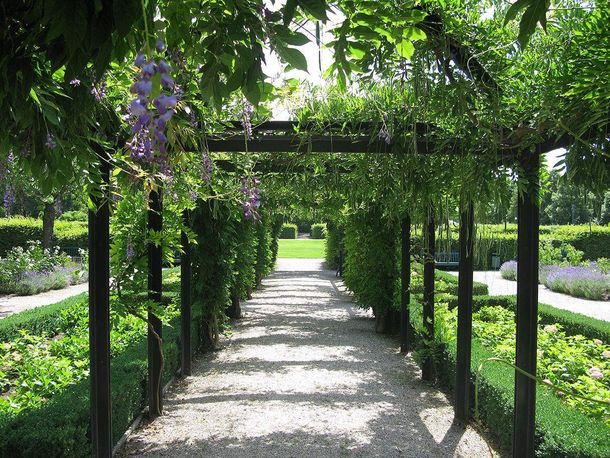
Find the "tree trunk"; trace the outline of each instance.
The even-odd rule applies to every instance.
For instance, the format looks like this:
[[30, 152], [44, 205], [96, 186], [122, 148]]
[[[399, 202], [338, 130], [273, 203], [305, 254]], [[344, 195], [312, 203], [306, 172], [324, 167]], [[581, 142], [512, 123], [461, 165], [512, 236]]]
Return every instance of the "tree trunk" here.
[[52, 202], [45, 203], [43, 214], [43, 224], [42, 245], [43, 249], [49, 249], [51, 248], [54, 231], [54, 225], [56, 214], [56, 203], [57, 197], [54, 197]]

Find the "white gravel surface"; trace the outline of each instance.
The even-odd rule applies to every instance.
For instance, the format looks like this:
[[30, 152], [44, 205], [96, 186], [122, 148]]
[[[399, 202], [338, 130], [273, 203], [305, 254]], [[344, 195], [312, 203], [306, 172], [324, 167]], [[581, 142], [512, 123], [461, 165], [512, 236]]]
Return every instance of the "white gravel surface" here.
[[[602, 320], [610, 321], [610, 301], [596, 301], [573, 297], [572, 296], [551, 291], [543, 285], [539, 285], [538, 296], [539, 294], [539, 302], [556, 307], [585, 315]], [[494, 296], [499, 295], [516, 295], [517, 291], [517, 282], [503, 279], [499, 271], [476, 271], [473, 276], [474, 280], [488, 285], [490, 295]], [[458, 273], [452, 271], [451, 273], [458, 276]]]
[[419, 367], [409, 358], [398, 354], [396, 339], [374, 334], [371, 315], [356, 308], [332, 272], [321, 270], [321, 260], [280, 260], [277, 270], [264, 280], [262, 289], [255, 293], [253, 299], [243, 304], [244, 318], [237, 323], [230, 338], [224, 339], [220, 350], [203, 356], [194, 362], [193, 376], [176, 382], [168, 393], [163, 416], [138, 428], [120, 454], [126, 456], [191, 457], [450, 457], [486, 457], [498, 455], [480, 434], [471, 427], [465, 428], [453, 420], [453, 410], [446, 396], [433, 387], [420, 381]]
[[56, 303], [68, 298], [88, 291], [88, 283], [75, 285], [59, 290], [53, 290], [30, 296], [22, 296], [10, 295], [0, 297], [0, 319], [1, 319], [16, 313], [35, 308]]

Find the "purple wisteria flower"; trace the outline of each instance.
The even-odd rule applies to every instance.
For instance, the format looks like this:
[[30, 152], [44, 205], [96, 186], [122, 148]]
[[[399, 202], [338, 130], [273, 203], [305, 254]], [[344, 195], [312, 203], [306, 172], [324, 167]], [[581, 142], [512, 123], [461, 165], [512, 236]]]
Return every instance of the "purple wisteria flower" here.
[[387, 144], [389, 145], [392, 143], [392, 139], [389, 133], [385, 127], [382, 127], [379, 132], [378, 134], [378, 138], [382, 140]]
[[247, 219], [252, 219], [259, 222], [261, 221], [260, 215], [257, 210], [260, 206], [260, 190], [259, 188], [260, 182], [259, 178], [253, 177], [242, 180], [242, 186], [240, 190], [244, 197], [242, 204], [244, 214]]
[[54, 137], [51, 133], [47, 133], [47, 136], [45, 144], [47, 148], [52, 149], [54, 149], [57, 145], [56, 141]]
[[75, 78], [68, 83], [73, 87], [77, 87], [80, 86], [81, 82], [79, 79]]
[[91, 90], [91, 94], [94, 96], [95, 100], [99, 103], [106, 97], [107, 93], [107, 87], [106, 82], [107, 81], [103, 80], [98, 83], [99, 84], [94, 84], [94, 85]]
[[213, 171], [213, 163], [208, 152], [205, 148], [202, 152], [201, 165], [201, 177], [204, 182], [209, 184]]
[[132, 244], [128, 244], [126, 247], [126, 255], [128, 262], [132, 262], [135, 257], [135, 250]]
[[251, 119], [254, 109], [252, 105], [246, 102], [242, 114], [242, 118], [241, 123], [244, 130], [244, 134], [248, 140], [253, 137], [253, 132], [252, 128]]
[[15, 188], [11, 185], [9, 184], [6, 189], [5, 192], [3, 201], [3, 205], [5, 209], [6, 215], [9, 216], [11, 215], [12, 209], [15, 203]]
[[[132, 128], [133, 137], [128, 143], [132, 159], [143, 164], [158, 165], [164, 175], [170, 175], [167, 152], [168, 139], [165, 133], [166, 126], [174, 114], [178, 99], [175, 93], [168, 94], [162, 91], [172, 91], [176, 88], [171, 74], [172, 68], [165, 60], [147, 60], [143, 53], [139, 53], [134, 62], [135, 66], [141, 70], [130, 90], [136, 96], [129, 105], [129, 111], [133, 121]], [[153, 100], [149, 100], [153, 87], [153, 79], [154, 75], [159, 75], [162, 92]], [[159, 39], [156, 48], [159, 52], [165, 49], [165, 44]]]

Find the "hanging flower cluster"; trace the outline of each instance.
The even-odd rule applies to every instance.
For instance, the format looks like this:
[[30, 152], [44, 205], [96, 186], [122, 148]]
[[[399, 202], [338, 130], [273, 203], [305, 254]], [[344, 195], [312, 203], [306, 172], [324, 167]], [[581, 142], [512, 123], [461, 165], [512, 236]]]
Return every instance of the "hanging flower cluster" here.
[[[106, 97], [107, 93], [107, 87], [106, 82], [105, 80], [101, 80], [101, 81], [93, 85], [92, 90], [91, 88], [91, 93], [94, 97], [96, 101], [96, 102], [100, 103]], [[79, 83], [80, 85], [80, 80]]]
[[56, 141], [54, 137], [51, 133], [47, 133], [47, 136], [45, 144], [47, 148], [52, 149], [54, 149], [57, 145]]
[[392, 141], [392, 139], [389, 133], [385, 127], [382, 127], [379, 132], [378, 134], [378, 138], [381, 140], [383, 140], [386, 144], [390, 145]]
[[205, 148], [202, 152], [201, 165], [201, 178], [205, 183], [209, 183], [212, 175], [213, 169], [213, 163], [208, 152]]
[[249, 103], [246, 102], [242, 114], [242, 118], [241, 123], [244, 130], [244, 134], [247, 139], [252, 139], [253, 135], [251, 120], [252, 115], [254, 110], [253, 106]]
[[242, 186], [240, 190], [244, 197], [242, 205], [245, 217], [248, 219], [253, 219], [260, 222], [261, 218], [258, 209], [260, 206], [260, 191], [259, 187], [260, 183], [259, 179], [255, 177], [247, 178], [242, 180]]
[[[131, 86], [130, 91], [137, 96], [131, 103], [129, 108], [133, 124], [132, 129], [133, 136], [128, 145], [133, 160], [144, 165], [158, 165], [163, 173], [169, 174], [169, 168], [167, 152], [167, 138], [165, 134], [167, 123], [173, 116], [178, 99], [174, 92], [174, 81], [170, 74], [172, 70], [171, 66], [162, 58], [157, 61], [153, 59], [147, 60], [145, 54], [141, 52], [137, 56], [134, 63], [140, 70], [135, 83]], [[150, 97], [154, 90], [154, 86], [156, 81], [161, 87], [157, 96], [151, 102]], [[158, 39], [156, 48], [160, 52], [165, 49], [164, 43]]]

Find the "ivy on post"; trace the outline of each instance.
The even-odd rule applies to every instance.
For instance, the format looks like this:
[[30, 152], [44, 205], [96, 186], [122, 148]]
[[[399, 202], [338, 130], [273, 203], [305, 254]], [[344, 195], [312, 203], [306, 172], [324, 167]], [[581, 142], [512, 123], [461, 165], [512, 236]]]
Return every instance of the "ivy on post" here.
[[[181, 258], [181, 372], [182, 376], [187, 376], [191, 375], [191, 361], [192, 357], [191, 350], [191, 250], [188, 237], [185, 231], [181, 232], [181, 241], [183, 252]], [[190, 219], [189, 210], [183, 211], [183, 219], [184, 225], [188, 227], [190, 223]]]
[[[162, 367], [163, 363], [162, 356], [162, 321], [149, 309], [148, 316], [148, 384], [149, 406], [149, 415], [153, 417], [160, 415], [162, 411]], [[162, 247], [149, 241], [148, 248], [148, 298], [157, 304], [161, 304], [162, 286]], [[149, 236], [162, 233], [162, 203], [160, 189], [150, 191], [149, 198], [148, 223]]]
[[90, 196], [93, 206], [88, 213], [89, 284], [89, 325], [91, 420], [91, 438], [94, 457], [110, 457], [112, 453], [112, 434], [110, 362], [110, 317], [109, 294], [110, 269], [109, 264], [109, 214], [108, 191], [110, 172], [109, 156], [101, 146], [94, 143], [93, 147], [99, 160], [99, 170], [101, 179], [99, 192], [94, 193]]
[[406, 215], [401, 221], [401, 297], [400, 320], [400, 343], [401, 353], [408, 353], [410, 344], [410, 319], [409, 314], [410, 292], [411, 269], [410, 256], [411, 247], [410, 243], [411, 233], [411, 223], [410, 216]]
[[425, 235], [424, 248], [424, 269], [423, 318], [423, 323], [425, 331], [426, 351], [427, 351], [422, 364], [422, 380], [432, 381], [433, 377], [433, 357], [431, 353], [434, 336], [434, 292], [435, 270], [435, 225], [434, 210], [431, 205], [428, 210], [428, 215], [424, 230]]
[[455, 403], [455, 417], [464, 422], [468, 421], [470, 406], [470, 377], [471, 355], [472, 327], [473, 299], [473, 272], [474, 264], [473, 259], [474, 237], [474, 210], [472, 201], [461, 203], [459, 237], [460, 251], [459, 268], [458, 291], [457, 335], [456, 376]]
[[[520, 179], [526, 182], [524, 192], [519, 195], [517, 208], [518, 228], [517, 301], [516, 312], [516, 367], [532, 375], [536, 374], [537, 342], [538, 296], [539, 210], [538, 204], [540, 159], [536, 153], [520, 157], [521, 174]], [[533, 457], [535, 450], [534, 434], [535, 430], [535, 409], [536, 381], [516, 370], [515, 379], [513, 457]]]

